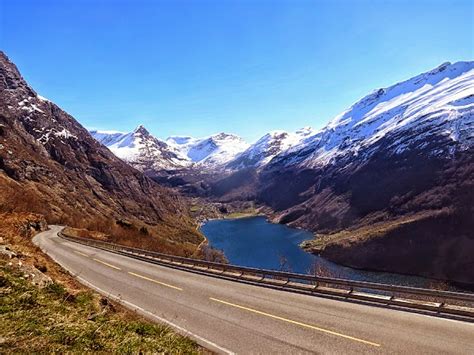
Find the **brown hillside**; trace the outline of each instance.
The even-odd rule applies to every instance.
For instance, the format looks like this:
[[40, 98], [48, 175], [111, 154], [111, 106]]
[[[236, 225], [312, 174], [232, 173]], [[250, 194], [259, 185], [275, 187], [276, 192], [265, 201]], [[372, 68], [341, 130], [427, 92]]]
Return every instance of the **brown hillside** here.
[[88, 132], [76, 120], [53, 103], [38, 96], [22, 77], [16, 66], [0, 51], [0, 211], [26, 211], [44, 214], [49, 223], [62, 223], [74, 226], [96, 229], [107, 229], [117, 221], [126, 220], [169, 239], [199, 244], [202, 238], [196, 230], [181, 199], [172, 191], [159, 185], [116, 157], [106, 148], [93, 139]]

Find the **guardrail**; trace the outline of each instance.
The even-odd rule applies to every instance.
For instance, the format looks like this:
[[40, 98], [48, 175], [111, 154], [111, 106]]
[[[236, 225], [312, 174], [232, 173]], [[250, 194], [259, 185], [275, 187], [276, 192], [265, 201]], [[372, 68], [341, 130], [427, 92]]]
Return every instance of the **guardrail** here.
[[[474, 321], [474, 293], [444, 291], [350, 280], [309, 275], [239, 266], [177, 256], [90, 239], [68, 236], [59, 231], [58, 236], [67, 240], [120, 254], [148, 262], [227, 279], [291, 291], [297, 291], [302, 293], [326, 295], [339, 298], [360, 300], [394, 307], [424, 311], [439, 315], [459, 316], [466, 320]], [[464, 305], [454, 305], [460, 302]]]

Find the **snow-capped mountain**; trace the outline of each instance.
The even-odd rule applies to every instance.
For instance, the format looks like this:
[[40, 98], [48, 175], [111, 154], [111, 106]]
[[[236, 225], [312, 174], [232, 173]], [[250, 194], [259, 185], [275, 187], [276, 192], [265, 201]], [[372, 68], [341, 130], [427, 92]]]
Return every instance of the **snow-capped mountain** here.
[[157, 172], [163, 170], [173, 170], [190, 167], [203, 168], [214, 168], [223, 166], [247, 148], [248, 144], [239, 137], [231, 134], [222, 133], [203, 138], [183, 137], [173, 136], [164, 141], [160, 140], [149, 133], [141, 124], [134, 131], [127, 133], [115, 131], [109, 131], [93, 130], [89, 132], [98, 141], [106, 146], [118, 157], [128, 162], [139, 170], [149, 172]]
[[239, 154], [246, 150], [250, 146], [243, 139], [233, 134], [220, 133], [204, 138], [194, 138], [186, 136], [174, 136], [170, 137], [165, 141], [184, 156], [185, 156], [191, 161], [199, 166], [206, 167], [213, 167], [222, 166], [233, 159]]
[[449, 206], [451, 210], [462, 211], [464, 202], [456, 200], [470, 189], [465, 184], [472, 184], [472, 152], [474, 148], [474, 62], [458, 62], [453, 64], [445, 63], [432, 70], [386, 88], [377, 90], [360, 100], [329, 122], [326, 127], [309, 135], [300, 142], [271, 159], [260, 171], [257, 195], [260, 201], [283, 213], [285, 223], [291, 222], [315, 230], [347, 226], [372, 213], [391, 213], [393, 218], [423, 210], [430, 211]]
[[[302, 165], [310, 167], [322, 166], [344, 156], [357, 156], [361, 154], [369, 155], [384, 138], [390, 139], [390, 143], [386, 150], [392, 154], [399, 154], [409, 147], [428, 145], [432, 136], [444, 137], [451, 149], [455, 146], [461, 149], [474, 144], [474, 62], [458, 62], [453, 64], [445, 63], [430, 71], [389, 87], [377, 90], [362, 99], [333, 119], [326, 127], [304, 139], [276, 158], [272, 163], [283, 163], [287, 165]], [[446, 154], [447, 145], [443, 148], [432, 144], [432, 154]]]
[[[446, 63], [430, 71], [386, 88], [377, 90], [357, 102], [332, 120], [327, 126], [304, 139], [298, 144], [281, 153], [259, 170], [258, 177], [246, 185], [244, 191], [254, 191], [256, 201], [274, 210], [276, 221], [305, 228], [324, 236], [314, 242], [314, 250], [329, 260], [353, 267], [420, 275], [474, 285], [474, 275], [465, 271], [473, 256], [465, 251], [474, 249], [473, 231], [474, 171], [474, 62], [459, 62], [454, 64]], [[233, 196], [230, 187], [226, 192], [227, 196]]]
[[0, 204], [2, 211], [33, 212], [40, 214], [50, 221], [58, 221], [71, 226], [95, 229], [124, 219], [136, 226], [142, 226], [149, 231], [148, 239], [159, 234], [159, 243], [168, 238], [173, 245], [178, 244], [189, 249], [188, 243], [198, 244], [203, 239], [195, 232], [195, 226], [187, 214], [189, 207], [173, 191], [161, 186], [115, 156], [109, 149], [98, 143], [80, 123], [54, 103], [39, 96], [21, 75], [18, 69], [1, 50], [0, 53]]
[[128, 162], [136, 168], [142, 171], [153, 171], [182, 168], [188, 166], [192, 163], [179, 152], [165, 142], [158, 139], [151, 135], [146, 128], [140, 125], [134, 131], [127, 133], [112, 131], [102, 131], [94, 130], [90, 131], [91, 135], [97, 140], [109, 148], [118, 157]]
[[276, 156], [301, 143], [305, 139], [314, 133], [313, 129], [309, 127], [305, 127], [293, 133], [279, 130], [268, 133], [262, 137], [255, 143], [228, 163], [225, 167], [236, 170], [242, 168], [253, 167], [258, 168], [263, 166]]

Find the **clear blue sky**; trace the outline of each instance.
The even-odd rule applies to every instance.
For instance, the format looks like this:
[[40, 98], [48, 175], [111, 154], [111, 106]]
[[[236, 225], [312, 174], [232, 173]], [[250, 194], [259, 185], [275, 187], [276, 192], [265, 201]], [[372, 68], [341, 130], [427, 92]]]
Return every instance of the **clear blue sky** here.
[[360, 98], [377, 88], [387, 86], [435, 67], [445, 61], [472, 60], [474, 56], [473, 1], [354, 1], [290, 0], [286, 1], [236, 0], [103, 1], [95, 0], [60, 1], [42, 0], [0, 0], [0, 47], [18, 66], [26, 78], [37, 92], [55, 102], [89, 128], [130, 130], [141, 122], [157, 136], [184, 135], [202, 136], [221, 131], [236, 133], [251, 141], [273, 129], [293, 130], [305, 126], [320, 127]]

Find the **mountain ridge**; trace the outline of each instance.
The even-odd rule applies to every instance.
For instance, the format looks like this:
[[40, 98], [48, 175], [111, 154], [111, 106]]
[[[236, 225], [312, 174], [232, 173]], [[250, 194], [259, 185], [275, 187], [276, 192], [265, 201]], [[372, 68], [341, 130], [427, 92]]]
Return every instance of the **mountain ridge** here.
[[[194, 164], [196, 168], [213, 168], [235, 170], [252, 167], [259, 169], [272, 162], [284, 161], [288, 164], [300, 164], [308, 166], [314, 164], [325, 165], [335, 158], [346, 153], [358, 154], [358, 150], [363, 150], [375, 143], [385, 135], [398, 131], [403, 131], [404, 127], [415, 123], [435, 125], [428, 121], [438, 114], [437, 109], [456, 112], [473, 103], [474, 87], [470, 85], [474, 80], [474, 62], [463, 61], [454, 63], [446, 62], [431, 70], [385, 88], [377, 89], [356, 102], [352, 106], [335, 117], [323, 129], [313, 130], [306, 127], [295, 132], [271, 131], [249, 146], [240, 138], [232, 134], [221, 133], [202, 138], [196, 138], [189, 136], [172, 136], [161, 142], [168, 144], [168, 149], [178, 153], [182, 159], [188, 159], [188, 164], [182, 160], [180, 164], [165, 164], [161, 167], [157, 166], [157, 170], [167, 168], [177, 169], [189, 167]], [[465, 131], [471, 132], [473, 124], [469, 119], [452, 126], [446, 120], [444, 129], [460, 141], [473, 140], [471, 136], [462, 135]], [[447, 105], [445, 92], [455, 90], [450, 96], [452, 105]], [[393, 146], [395, 153], [404, 149], [402, 143]], [[424, 121], [419, 118], [430, 114]], [[467, 89], [471, 94], [463, 96]]]
[[98, 130], [90, 130], [91, 135], [98, 141], [106, 146], [116, 155], [136, 168], [151, 175], [168, 170], [179, 170], [185, 168], [215, 168], [224, 166], [227, 162], [233, 159], [249, 145], [243, 139], [235, 135], [221, 132], [204, 138], [195, 138], [188, 136], [172, 136], [165, 140], [161, 140], [152, 135], [142, 124], [130, 132], [125, 132]]
[[45, 215], [49, 223], [61, 223], [75, 226], [105, 229], [114, 227], [116, 221], [128, 220], [140, 227], [146, 228], [152, 233], [159, 232], [163, 234], [162, 246], [179, 237], [197, 245], [202, 239], [189, 216], [184, 202], [176, 193], [159, 185], [121, 160], [94, 139], [76, 120], [53, 103], [39, 96], [25, 81], [16, 67], [4, 53], [0, 52], [0, 209], [8, 212], [21, 211], [35, 212]]

